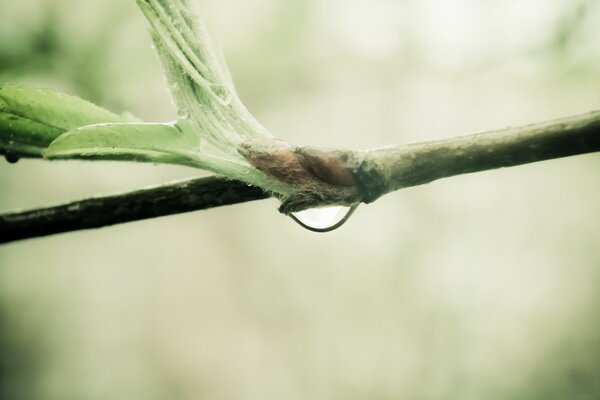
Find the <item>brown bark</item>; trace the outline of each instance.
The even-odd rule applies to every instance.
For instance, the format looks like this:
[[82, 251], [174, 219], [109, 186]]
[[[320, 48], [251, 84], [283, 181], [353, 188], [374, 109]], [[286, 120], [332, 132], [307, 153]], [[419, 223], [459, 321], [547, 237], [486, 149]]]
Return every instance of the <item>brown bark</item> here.
[[257, 187], [251, 187], [244, 183], [217, 177], [209, 177], [183, 181], [161, 186], [121, 194], [100, 196], [50, 207], [0, 215], [0, 243], [78, 230], [102, 227], [132, 221], [216, 207], [268, 198], [270, 196]]

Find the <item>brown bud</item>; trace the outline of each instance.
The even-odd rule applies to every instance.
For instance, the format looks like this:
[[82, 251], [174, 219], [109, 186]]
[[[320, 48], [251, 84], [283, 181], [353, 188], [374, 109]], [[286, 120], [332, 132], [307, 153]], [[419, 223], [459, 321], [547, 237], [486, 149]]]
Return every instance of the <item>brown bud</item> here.
[[273, 138], [265, 138], [246, 141], [239, 146], [238, 151], [251, 165], [283, 182], [293, 184], [301, 184], [310, 180], [311, 176], [303, 167], [300, 163], [293, 147], [279, 139]]
[[355, 182], [352, 172], [346, 167], [347, 161], [352, 154], [350, 151], [336, 150], [326, 150], [310, 147], [301, 147], [296, 149], [296, 153], [301, 166], [322, 181], [332, 185], [341, 186], [354, 186]]

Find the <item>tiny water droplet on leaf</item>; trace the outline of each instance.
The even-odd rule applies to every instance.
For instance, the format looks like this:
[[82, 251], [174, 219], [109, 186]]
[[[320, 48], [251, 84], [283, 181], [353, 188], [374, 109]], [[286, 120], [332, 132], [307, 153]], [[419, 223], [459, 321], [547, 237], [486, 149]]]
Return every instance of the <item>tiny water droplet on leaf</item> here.
[[13, 164], [18, 162], [20, 158], [17, 155], [10, 153], [7, 152], [4, 156], [7, 162]]
[[358, 204], [355, 204], [350, 207], [344, 206], [333, 206], [316, 208], [295, 212], [290, 214], [291, 218], [303, 227], [314, 232], [327, 232], [332, 231], [342, 226], [350, 217], [358, 206]]

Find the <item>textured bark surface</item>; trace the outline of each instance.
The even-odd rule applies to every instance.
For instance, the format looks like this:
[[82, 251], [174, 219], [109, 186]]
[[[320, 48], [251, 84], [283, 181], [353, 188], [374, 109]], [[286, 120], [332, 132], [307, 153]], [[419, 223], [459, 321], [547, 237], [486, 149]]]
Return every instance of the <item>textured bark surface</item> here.
[[271, 196], [258, 187], [251, 187], [244, 183], [216, 177], [209, 177], [183, 181], [167, 185], [121, 194], [102, 196], [46, 208], [0, 215], [0, 243], [54, 234], [64, 232], [107, 226], [120, 223], [222, 206], [256, 200], [265, 199]]
[[435, 141], [385, 147], [364, 151], [355, 151], [306, 147], [293, 147], [277, 139], [271, 139], [244, 143], [242, 153], [252, 165], [271, 176], [294, 186], [296, 191], [282, 200], [281, 212], [287, 214], [309, 208], [334, 204], [350, 205], [359, 202], [371, 203], [382, 195], [402, 188], [425, 184], [444, 177], [511, 166], [580, 154], [600, 151], [600, 110], [590, 113], [553, 121]]
[[512, 166], [575, 155], [600, 151], [600, 110], [589, 113], [553, 121], [452, 138], [444, 140], [386, 147], [355, 153], [354, 159], [350, 160], [348, 167], [352, 169], [364, 203], [372, 202], [382, 195], [402, 188], [425, 184], [438, 179], [457, 175]]

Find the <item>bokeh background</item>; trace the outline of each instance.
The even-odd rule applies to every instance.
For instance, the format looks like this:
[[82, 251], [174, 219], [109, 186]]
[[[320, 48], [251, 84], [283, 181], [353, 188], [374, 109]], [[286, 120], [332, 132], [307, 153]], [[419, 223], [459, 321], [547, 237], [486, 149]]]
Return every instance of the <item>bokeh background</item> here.
[[[276, 212], [277, 201], [269, 200], [0, 246], [0, 399], [598, 399], [600, 392], [600, 155], [592, 154], [452, 178], [390, 194], [358, 211], [344, 227], [330, 234], [310, 233]], [[600, 2], [572, 0], [218, 0], [198, 0], [198, 8], [225, 53], [243, 101], [270, 130], [291, 143], [356, 148], [439, 138], [556, 118], [600, 108]], [[133, 0], [0, 0], [0, 80], [53, 88], [84, 97], [116, 112], [130, 112], [147, 121], [166, 121], [176, 116], [143, 19]], [[25, 160], [13, 165], [0, 161], [0, 211], [40, 206], [101, 193], [128, 190], [203, 173], [189, 168], [103, 162], [52, 162]]]

